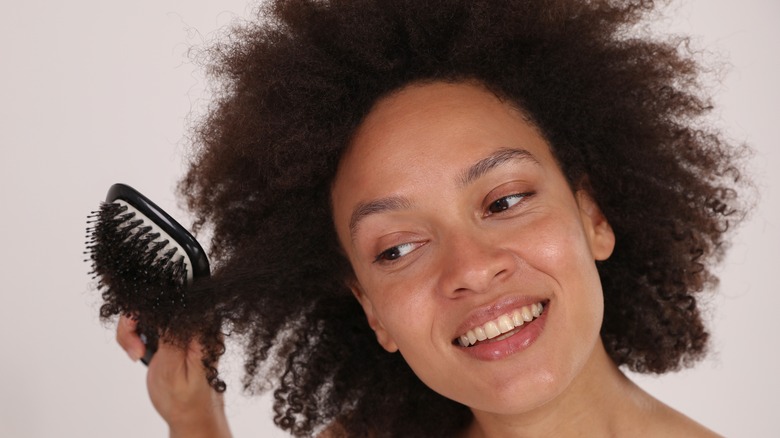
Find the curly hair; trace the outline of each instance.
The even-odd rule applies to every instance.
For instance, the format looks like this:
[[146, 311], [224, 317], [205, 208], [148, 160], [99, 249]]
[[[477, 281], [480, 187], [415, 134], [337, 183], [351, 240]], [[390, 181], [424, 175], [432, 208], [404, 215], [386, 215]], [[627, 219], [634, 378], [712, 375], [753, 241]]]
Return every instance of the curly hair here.
[[[162, 329], [168, 338], [182, 342], [214, 324], [241, 340], [245, 351], [245, 390], [260, 390], [272, 381], [276, 424], [296, 436], [309, 436], [334, 423], [348, 436], [453, 436], [473, 418], [468, 408], [439, 395], [422, 384], [398, 354], [388, 354], [379, 346], [345, 280], [353, 274], [337, 240], [331, 216], [330, 190], [339, 160], [354, 132], [378, 100], [412, 83], [477, 81], [527, 114], [545, 136], [571, 186], [588, 189], [613, 227], [617, 243], [611, 258], [598, 264], [606, 308], [600, 336], [613, 362], [639, 372], [660, 373], [690, 365], [705, 353], [708, 337], [696, 295], [717, 281], [710, 268], [723, 255], [726, 231], [742, 216], [737, 200], [740, 148], [728, 144], [719, 133], [701, 122], [712, 108], [699, 83], [700, 68], [681, 38], [637, 37], [633, 30], [655, 6], [648, 0], [506, 0], [278, 0], [261, 7], [257, 21], [233, 26], [227, 39], [209, 48], [210, 70], [219, 85], [212, 108], [196, 130], [197, 151], [180, 188], [199, 225], [212, 232], [213, 278], [188, 292], [187, 306]], [[211, 384], [221, 387], [214, 365], [224, 346], [212, 328], [203, 339]]]

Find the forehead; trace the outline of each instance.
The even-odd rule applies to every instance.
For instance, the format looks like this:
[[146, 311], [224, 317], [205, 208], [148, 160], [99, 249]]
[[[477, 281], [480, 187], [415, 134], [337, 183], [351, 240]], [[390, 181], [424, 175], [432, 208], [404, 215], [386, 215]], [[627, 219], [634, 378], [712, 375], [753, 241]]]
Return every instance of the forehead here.
[[[377, 178], [379, 174], [403, 176], [407, 178], [386, 178], [382, 183], [387, 190], [393, 190], [389, 185], [423, 183], [429, 176], [447, 173], [456, 161], [478, 160], [500, 148], [529, 150], [540, 162], [551, 156], [547, 143], [523, 113], [480, 85], [473, 83], [429, 83], [411, 85], [379, 101], [358, 128], [351, 143], [342, 157], [334, 183], [334, 193], [345, 187], [361, 187]], [[427, 166], [427, 174], [415, 175], [416, 165], [421, 163]]]
[[383, 153], [395, 155], [406, 153], [419, 156], [443, 152], [446, 148], [436, 147], [449, 145], [452, 153], [456, 150], [458, 145], [467, 141], [477, 146], [484, 142], [502, 142], [509, 143], [535, 129], [520, 111], [500, 99], [496, 95], [477, 83], [446, 83], [439, 82], [410, 85], [382, 99], [377, 103], [357, 130], [341, 162], [361, 161]]
[[333, 215], [340, 235], [349, 222], [348, 215], [355, 206], [379, 197], [408, 195], [409, 191], [439, 186], [443, 178], [456, 182], [464, 170], [502, 149], [520, 149], [529, 151], [533, 158], [545, 167], [549, 164], [556, 167], [546, 142], [538, 131], [521, 112], [478, 84], [466, 83], [431, 83], [409, 86], [379, 101], [358, 129], [349, 147], [343, 156], [332, 189]]

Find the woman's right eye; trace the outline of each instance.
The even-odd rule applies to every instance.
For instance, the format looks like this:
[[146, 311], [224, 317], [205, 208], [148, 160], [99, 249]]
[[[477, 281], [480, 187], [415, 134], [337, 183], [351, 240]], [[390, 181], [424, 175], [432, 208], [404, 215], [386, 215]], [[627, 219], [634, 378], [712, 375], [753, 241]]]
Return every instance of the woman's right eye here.
[[374, 261], [376, 263], [391, 263], [410, 253], [423, 244], [423, 242], [409, 242], [388, 248], [377, 255]]

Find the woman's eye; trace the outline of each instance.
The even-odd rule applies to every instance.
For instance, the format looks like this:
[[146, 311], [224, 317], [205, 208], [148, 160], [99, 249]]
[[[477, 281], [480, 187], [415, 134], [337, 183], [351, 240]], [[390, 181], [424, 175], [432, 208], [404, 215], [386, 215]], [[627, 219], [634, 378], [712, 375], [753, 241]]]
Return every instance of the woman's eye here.
[[499, 213], [508, 209], [512, 207], [520, 202], [530, 194], [526, 193], [519, 193], [499, 198], [492, 202], [488, 207], [488, 214], [492, 214]]
[[396, 260], [412, 252], [412, 251], [423, 244], [420, 242], [411, 242], [402, 244], [389, 248], [377, 255], [374, 262], [391, 262]]

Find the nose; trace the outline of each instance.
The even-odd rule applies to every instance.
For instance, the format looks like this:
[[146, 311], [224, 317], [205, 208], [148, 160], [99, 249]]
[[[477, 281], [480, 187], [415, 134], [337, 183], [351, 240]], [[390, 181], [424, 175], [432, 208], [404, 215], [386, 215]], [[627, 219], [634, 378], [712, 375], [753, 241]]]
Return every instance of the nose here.
[[466, 293], [485, 293], [505, 279], [511, 276], [515, 269], [517, 261], [510, 250], [504, 247], [499, 239], [481, 234], [476, 233], [472, 235], [460, 233], [447, 238], [448, 243], [442, 246], [442, 260], [439, 283], [441, 292], [453, 297], [462, 295]]

